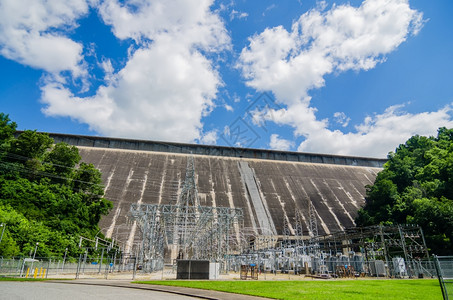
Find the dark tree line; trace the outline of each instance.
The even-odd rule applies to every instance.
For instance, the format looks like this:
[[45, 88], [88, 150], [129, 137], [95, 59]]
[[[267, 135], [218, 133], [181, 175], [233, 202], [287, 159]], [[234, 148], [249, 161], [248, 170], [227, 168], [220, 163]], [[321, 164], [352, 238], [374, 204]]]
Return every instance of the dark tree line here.
[[0, 247], [0, 256], [6, 257], [22, 255], [28, 255], [38, 242], [37, 256], [61, 256], [67, 247], [69, 254], [74, 255], [81, 251], [78, 247], [79, 236], [94, 237], [99, 231], [98, 224], [102, 216], [107, 214], [112, 207], [112, 203], [104, 198], [104, 191], [101, 182], [101, 173], [93, 165], [82, 162], [77, 148], [64, 143], [54, 144], [53, 140], [46, 134], [28, 130], [15, 136], [17, 123], [11, 121], [7, 115], [0, 113], [0, 223], [7, 224]]
[[412, 136], [406, 143], [399, 146], [395, 152], [388, 155], [388, 162], [384, 165], [384, 169], [377, 175], [374, 185], [367, 187], [366, 205], [359, 212], [356, 222], [358, 226], [374, 225], [379, 223], [390, 224], [416, 224], [421, 226], [424, 232], [427, 245], [431, 253], [440, 255], [453, 254], [453, 129], [439, 128], [437, 137]]

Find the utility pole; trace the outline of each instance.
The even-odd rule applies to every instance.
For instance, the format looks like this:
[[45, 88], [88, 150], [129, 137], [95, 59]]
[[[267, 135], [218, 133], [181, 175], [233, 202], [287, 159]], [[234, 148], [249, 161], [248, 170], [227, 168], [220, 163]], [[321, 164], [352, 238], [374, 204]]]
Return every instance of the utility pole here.
[[3, 237], [3, 236], [6, 226], [5, 222], [4, 224], [3, 222], [1, 225], [0, 223], [0, 227], [2, 227], [2, 232], [0, 238], [0, 245]]
[[67, 253], [68, 249], [69, 248], [65, 248], [64, 259], [63, 257], [62, 271], [64, 270], [64, 267]]
[[40, 242], [37, 242], [34, 250], [33, 259], [35, 259], [35, 257], [39, 243]]

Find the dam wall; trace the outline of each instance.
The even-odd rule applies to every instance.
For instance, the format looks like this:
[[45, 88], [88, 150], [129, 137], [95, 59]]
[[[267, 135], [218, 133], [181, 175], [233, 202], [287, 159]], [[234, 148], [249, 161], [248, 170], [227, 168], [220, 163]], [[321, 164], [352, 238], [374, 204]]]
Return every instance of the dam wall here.
[[373, 183], [385, 160], [366, 158], [251, 149], [243, 149], [223, 147], [106, 138], [55, 134], [49, 134], [57, 142], [64, 142], [77, 146], [84, 162], [91, 163], [100, 169], [105, 187], [105, 197], [114, 202], [114, 207], [110, 214], [102, 219], [100, 225], [105, 235], [132, 245], [138, 242], [138, 229], [127, 225], [127, 216], [131, 204], [175, 204], [184, 182], [188, 157], [194, 157], [196, 183], [201, 206], [243, 208], [244, 220], [242, 226], [264, 235], [282, 235], [286, 223], [291, 234], [295, 234], [295, 219], [297, 210], [301, 213], [303, 234], [309, 236], [309, 208], [311, 203], [317, 220], [319, 234], [327, 234], [355, 226], [354, 222], [358, 209], [364, 205], [365, 186]]

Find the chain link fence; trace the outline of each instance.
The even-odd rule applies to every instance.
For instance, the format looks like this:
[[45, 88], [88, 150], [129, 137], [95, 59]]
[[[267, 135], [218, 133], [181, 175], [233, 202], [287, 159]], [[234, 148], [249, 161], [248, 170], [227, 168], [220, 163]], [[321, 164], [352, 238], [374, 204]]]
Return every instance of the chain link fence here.
[[301, 275], [324, 275], [328, 277], [379, 277], [402, 278], [433, 278], [437, 275], [433, 260], [427, 260], [416, 259], [407, 261], [400, 257], [396, 257], [388, 261], [382, 259], [370, 260], [365, 260], [363, 256], [331, 256], [323, 258], [304, 255], [294, 257], [282, 256], [278, 256], [273, 252], [264, 252], [257, 254], [231, 256], [228, 260], [228, 265], [231, 271], [238, 272], [243, 265], [256, 265], [260, 272], [274, 274], [279, 273]]
[[435, 256], [434, 254], [434, 259], [437, 275], [442, 292], [443, 298], [447, 300], [449, 299], [453, 299], [453, 256]]
[[135, 279], [137, 265], [135, 256], [130, 256], [126, 255], [117, 257], [113, 256], [99, 257], [89, 257], [85, 254], [81, 254], [78, 258], [70, 257], [64, 259], [58, 258], [44, 258], [36, 257], [35, 259], [31, 258], [12, 258], [8, 259], [0, 258], [0, 277], [14, 277], [37, 278], [108, 278], [109, 274], [117, 274], [122, 273], [129, 278]]
[[[329, 258], [321, 260], [308, 256], [303, 260], [297, 260], [280, 257], [281, 258], [249, 256], [233, 256], [228, 259], [226, 264], [220, 266], [221, 273], [226, 275], [230, 272], [239, 273], [242, 265], [255, 265], [259, 273], [277, 274], [312, 275], [328, 275], [333, 278], [352, 277], [401, 278], [433, 278], [438, 276], [436, 269], [436, 260], [412, 260], [406, 261], [401, 258], [396, 258], [387, 262], [383, 260], [365, 260], [357, 258], [347, 258], [337, 259]], [[143, 263], [139, 262], [135, 256], [124, 255], [114, 256], [110, 255], [93, 257], [83, 253], [79, 257], [55, 258], [17, 258], [5, 259], [0, 257], [0, 277], [54, 278], [107, 279], [111, 276], [116, 278], [135, 279], [136, 275], [153, 274], [159, 274], [161, 278], [170, 278], [176, 275], [175, 262], [164, 266], [162, 261], [150, 261]], [[442, 274], [439, 278], [447, 294], [453, 287], [453, 257], [445, 258], [438, 258]]]

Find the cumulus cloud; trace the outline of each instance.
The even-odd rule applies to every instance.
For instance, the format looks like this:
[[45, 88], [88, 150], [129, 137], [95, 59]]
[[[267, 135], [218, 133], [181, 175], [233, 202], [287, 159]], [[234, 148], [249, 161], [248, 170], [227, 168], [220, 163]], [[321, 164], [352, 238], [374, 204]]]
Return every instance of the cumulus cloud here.
[[[387, 55], [393, 51], [411, 35], [416, 35], [422, 27], [424, 22], [422, 13], [410, 8], [407, 0], [366, 0], [358, 8], [350, 5], [333, 5], [330, 10], [326, 10], [326, 5], [321, 5], [305, 13], [294, 21], [289, 31], [282, 26], [268, 28], [249, 39], [249, 45], [242, 50], [238, 65], [248, 85], [259, 91], [272, 91], [278, 102], [287, 107], [277, 110], [270, 110], [254, 114], [262, 120], [269, 120], [282, 125], [291, 125], [294, 129], [294, 134], [306, 138], [297, 150], [341, 154], [385, 156], [388, 151], [393, 150], [397, 143], [416, 133], [433, 133], [439, 125], [444, 126], [449, 117], [450, 108], [445, 108], [435, 112], [415, 115], [404, 113], [396, 113], [396, 108], [390, 108], [382, 114], [367, 118], [354, 134], [328, 130], [328, 119], [318, 120], [316, 116], [317, 109], [311, 106], [309, 91], [325, 85], [324, 77], [328, 74], [334, 73], [338, 74], [348, 70], [368, 70], [385, 61]], [[333, 118], [344, 126], [348, 126], [349, 120], [344, 113], [338, 112]], [[414, 124], [422, 120], [430, 120], [422, 123], [426, 126], [407, 127], [393, 120]]]
[[280, 150], [287, 151], [294, 147], [294, 142], [284, 139], [281, 138], [280, 139], [278, 134], [272, 134], [270, 137], [270, 148], [276, 150]]
[[210, 113], [214, 106], [213, 100], [222, 82], [213, 62], [207, 58], [205, 53], [222, 51], [230, 47], [230, 38], [220, 18], [209, 9], [213, 1], [125, 1], [108, 0], [100, 3], [98, 10], [105, 23], [112, 27], [113, 34], [120, 39], [133, 41], [127, 62], [124, 68], [115, 73], [109, 60], [105, 60], [100, 64], [106, 74], [105, 84], [99, 87], [94, 96], [88, 97], [79, 97], [73, 94], [68, 87], [57, 82], [47, 82], [42, 88], [42, 101], [46, 106], [43, 112], [52, 116], [67, 116], [87, 124], [94, 130], [104, 135], [188, 142], [199, 141], [210, 144], [217, 139], [215, 131], [204, 135], [201, 119]]
[[65, 36], [65, 32], [77, 26], [75, 21], [88, 12], [89, 6], [86, 0], [49, 1], [27, 0], [1, 0], [0, 5], [0, 54], [7, 58], [38, 69], [42, 69], [55, 75], [63, 71], [69, 71], [76, 78], [87, 74], [83, 60], [83, 47], [80, 43], [76, 42]]
[[333, 131], [323, 128], [317, 132], [309, 135], [307, 139], [299, 145], [298, 151], [344, 154], [352, 154], [361, 156], [384, 157], [389, 151], [394, 151], [397, 146], [402, 143], [415, 134], [427, 136], [435, 136], [438, 128], [444, 126], [449, 128], [453, 127], [452, 115], [453, 113], [453, 107], [448, 105], [441, 109], [436, 111], [413, 114], [402, 111], [403, 105], [398, 105], [387, 108], [383, 113], [367, 117], [360, 125], [356, 126], [356, 132], [345, 134], [337, 130]]
[[307, 97], [307, 93], [310, 89], [322, 87], [324, 83], [324, 76], [335, 71], [339, 72], [352, 69], [356, 70], [373, 68], [377, 63], [384, 60], [384, 56], [392, 51], [402, 43], [411, 34], [416, 34], [422, 25], [422, 14], [410, 8], [406, 0], [385, 1], [381, 0], [366, 1], [358, 8], [348, 5], [334, 6], [330, 11], [322, 11], [318, 8], [308, 11], [292, 24], [291, 31], [287, 31], [283, 26], [268, 28], [251, 38], [249, 46], [242, 50], [239, 64], [244, 76], [248, 81], [248, 85], [259, 90], [272, 90], [279, 101], [289, 104], [299, 101]]
[[201, 119], [204, 113], [208, 112], [212, 105], [212, 99], [216, 96], [217, 87], [220, 83], [218, 76], [212, 69], [209, 61], [203, 56], [197, 52], [191, 52], [183, 47], [177, 47], [174, 42], [165, 41], [157, 41], [148, 48], [137, 50], [130, 58], [127, 64], [116, 76], [116, 81], [110, 85], [99, 88], [95, 96], [86, 98], [76, 97], [61, 85], [51, 84], [44, 86], [42, 99], [47, 105], [45, 113], [49, 115], [68, 116], [89, 124], [92, 129], [102, 134], [134, 138], [148, 138], [164, 140], [185, 141], [193, 141], [200, 138], [200, 132], [202, 128]]
[[179, 42], [179, 44], [188, 47], [199, 47], [205, 50], [215, 51], [229, 46], [229, 37], [222, 21], [219, 16], [210, 10], [213, 0], [207, 0], [192, 1], [174, 0], [168, 1], [162, 0], [154, 1], [148, 0], [128, 1], [106, 0], [100, 5], [99, 11], [105, 23], [112, 26], [115, 36], [121, 39], [126, 39], [131, 38], [139, 43], [164, 37]]

